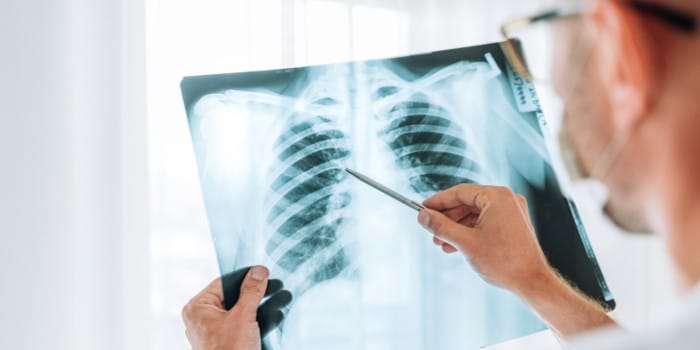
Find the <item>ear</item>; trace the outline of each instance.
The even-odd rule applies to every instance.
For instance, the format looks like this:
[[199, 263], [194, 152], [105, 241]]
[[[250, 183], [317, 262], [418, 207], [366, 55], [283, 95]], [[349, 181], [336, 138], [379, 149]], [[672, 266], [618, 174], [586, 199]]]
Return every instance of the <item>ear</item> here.
[[654, 101], [655, 78], [658, 68], [657, 61], [658, 57], [655, 51], [643, 17], [631, 7], [618, 1], [595, 1], [592, 16], [598, 39], [598, 47], [595, 51], [599, 58], [600, 72], [610, 100], [610, 109], [613, 126], [618, 130], [628, 130], [638, 125], [651, 108]]

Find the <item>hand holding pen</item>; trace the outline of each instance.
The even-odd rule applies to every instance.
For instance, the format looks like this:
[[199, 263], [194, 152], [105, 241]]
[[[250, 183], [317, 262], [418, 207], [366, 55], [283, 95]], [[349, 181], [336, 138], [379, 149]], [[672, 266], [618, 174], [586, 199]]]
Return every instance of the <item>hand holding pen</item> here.
[[534, 279], [556, 276], [548, 264], [539, 244], [530, 220], [527, 202], [524, 196], [513, 193], [509, 188], [466, 184], [458, 185], [435, 195], [420, 204], [353, 170], [345, 170], [360, 180], [415, 210], [419, 211], [418, 220], [420, 224], [433, 234], [433, 241], [447, 253], [462, 252], [473, 267], [488, 282], [516, 293], [525, 293]]

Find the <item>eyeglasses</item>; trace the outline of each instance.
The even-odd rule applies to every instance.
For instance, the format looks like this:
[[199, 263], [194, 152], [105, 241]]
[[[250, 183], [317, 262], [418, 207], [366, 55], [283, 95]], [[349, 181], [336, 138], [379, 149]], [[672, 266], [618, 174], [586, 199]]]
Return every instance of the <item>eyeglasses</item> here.
[[[501, 31], [506, 40], [502, 45], [505, 55], [513, 69], [524, 78], [530, 81], [547, 80], [553, 56], [558, 53], [553, 46], [552, 28], [544, 25], [554, 21], [567, 20], [573, 20], [586, 13], [586, 8], [582, 1], [576, 1], [535, 15], [512, 20], [501, 26]], [[691, 15], [678, 10], [645, 1], [633, 1], [623, 3], [640, 13], [654, 18], [685, 34], [692, 34], [696, 32], [698, 24], [696, 19]], [[529, 60], [530, 66], [527, 58], [535, 58]]]

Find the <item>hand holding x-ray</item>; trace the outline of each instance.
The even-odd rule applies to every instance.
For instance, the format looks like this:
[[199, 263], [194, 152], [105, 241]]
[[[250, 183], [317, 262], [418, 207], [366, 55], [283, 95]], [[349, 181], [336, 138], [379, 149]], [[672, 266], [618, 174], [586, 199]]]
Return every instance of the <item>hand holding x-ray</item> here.
[[[290, 303], [291, 297], [288, 292], [283, 290], [283, 284], [277, 280], [269, 280], [269, 271], [260, 265], [239, 270], [215, 280], [197, 295], [191, 299], [183, 309], [182, 314], [186, 329], [185, 333], [194, 350], [234, 349], [239, 350], [257, 350], [265, 347], [261, 340], [267, 332], [276, 327], [282, 319], [281, 309]], [[224, 287], [231, 287], [232, 283], [236, 285], [235, 296]], [[232, 308], [227, 306], [227, 302], [231, 304]], [[224, 290], [228, 291], [225, 298]]]
[[427, 209], [420, 212], [418, 221], [435, 235], [436, 243], [440, 244], [445, 252], [449, 253], [461, 251], [477, 272], [490, 283], [520, 294], [526, 286], [531, 286], [534, 278], [552, 272], [538, 242], [530, 219], [526, 198], [504, 187], [483, 186], [462, 184], [435, 195], [424, 202]]
[[[265, 337], [268, 333], [278, 327], [283, 320], [284, 315], [281, 310], [288, 306], [292, 300], [292, 295], [290, 291], [284, 289], [283, 281], [277, 279], [269, 279], [264, 295], [265, 298], [257, 309], [256, 316], [256, 320], [260, 328], [261, 337]], [[226, 310], [230, 310], [235, 306], [239, 299], [241, 294], [241, 287], [252, 266], [248, 266], [222, 276], [222, 287], [224, 300], [223, 305]]]

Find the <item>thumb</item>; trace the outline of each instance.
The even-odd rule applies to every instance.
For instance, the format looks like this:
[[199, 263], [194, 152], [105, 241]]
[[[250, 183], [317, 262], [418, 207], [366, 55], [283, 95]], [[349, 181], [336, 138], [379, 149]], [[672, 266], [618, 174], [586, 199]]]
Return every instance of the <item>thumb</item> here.
[[264, 296], [267, 285], [269, 275], [269, 271], [265, 267], [259, 266], [255, 266], [250, 269], [245, 278], [241, 286], [240, 295], [239, 299], [234, 308], [239, 310], [243, 314], [246, 319], [252, 320], [256, 320], [256, 312], [259, 305]]
[[464, 250], [466, 244], [468, 244], [474, 229], [466, 226], [454, 221], [440, 212], [426, 208], [419, 213], [418, 220], [421, 225], [432, 233], [436, 237], [445, 242], [449, 243], [454, 246], [459, 248], [460, 250]]

